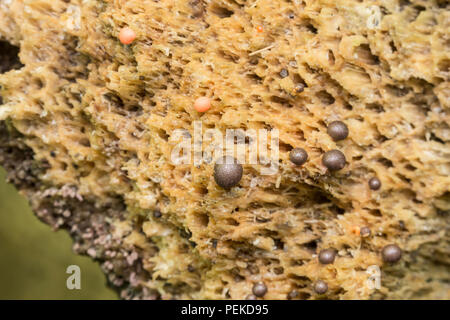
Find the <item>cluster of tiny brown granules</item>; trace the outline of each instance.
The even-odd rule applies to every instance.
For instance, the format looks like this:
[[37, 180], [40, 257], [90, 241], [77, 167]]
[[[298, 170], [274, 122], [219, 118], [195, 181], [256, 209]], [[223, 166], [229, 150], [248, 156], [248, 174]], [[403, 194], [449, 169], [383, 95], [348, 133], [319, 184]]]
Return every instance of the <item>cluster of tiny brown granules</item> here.
[[[29, 1], [17, 0], [0, 6], [0, 36], [19, 46], [22, 68], [1, 75], [3, 101], [0, 113], [24, 136], [24, 141], [34, 152], [36, 160], [46, 163], [41, 181], [57, 189], [72, 184], [81, 197], [95, 197], [95, 203], [104, 204], [119, 196], [126, 202], [128, 223], [111, 223], [111, 232], [127, 229], [128, 238], [115, 246], [133, 246], [143, 252], [136, 258], [146, 271], [139, 284], [162, 297], [189, 298], [368, 298], [376, 292], [365, 285], [369, 266], [384, 266], [388, 282], [378, 291], [379, 297], [395, 296], [394, 292], [417, 292], [427, 284], [403, 283], [403, 288], [389, 285], [389, 277], [435, 250], [444, 266], [449, 264], [447, 215], [449, 210], [449, 100], [448, 7], [445, 1], [246, 1]], [[181, 128], [192, 137], [195, 120], [201, 120], [204, 128], [239, 129], [277, 128], [280, 132], [280, 169], [275, 176], [262, 176], [260, 164], [225, 168], [210, 163], [175, 165], [169, 160], [173, 146], [172, 133]], [[435, 292], [445, 292], [448, 273], [436, 272], [431, 276]], [[397, 261], [392, 270], [381, 263]], [[198, 103], [200, 97], [208, 97], [208, 104]], [[424, 261], [416, 265], [431, 268]]]

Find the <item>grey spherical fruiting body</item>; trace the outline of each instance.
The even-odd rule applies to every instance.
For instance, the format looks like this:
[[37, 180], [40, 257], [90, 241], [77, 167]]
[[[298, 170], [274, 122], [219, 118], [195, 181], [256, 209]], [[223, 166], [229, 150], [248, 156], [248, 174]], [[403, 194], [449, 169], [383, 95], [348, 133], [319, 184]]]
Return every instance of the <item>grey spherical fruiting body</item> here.
[[385, 246], [382, 250], [382, 258], [384, 262], [393, 263], [394, 263], [400, 260], [402, 256], [402, 251], [398, 245], [394, 244], [392, 244]]
[[259, 282], [255, 284], [254, 285], [252, 291], [255, 296], [258, 297], [263, 297], [267, 292], [267, 287], [263, 282]]
[[320, 263], [323, 264], [330, 264], [334, 262], [336, 255], [336, 250], [332, 249], [323, 249], [325, 250], [321, 250], [318, 257]]
[[307, 162], [308, 158], [308, 155], [306, 151], [302, 148], [295, 148], [291, 150], [290, 155], [290, 161], [294, 164], [298, 165], [302, 165]]
[[322, 158], [322, 164], [326, 167], [331, 171], [337, 171], [342, 169], [345, 167], [346, 161], [345, 155], [340, 151], [338, 150], [332, 150], [325, 153]]
[[321, 280], [318, 280], [314, 285], [314, 291], [319, 294], [323, 294], [327, 292], [328, 291], [328, 287], [327, 283]]
[[344, 122], [340, 121], [334, 121], [329, 124], [327, 128], [327, 132], [334, 141], [339, 141], [344, 139], [348, 137], [349, 133], [348, 127], [347, 126]]
[[239, 164], [235, 158], [228, 156], [221, 158], [221, 161], [216, 162], [214, 169], [214, 178], [217, 184], [221, 187], [225, 189], [229, 189], [237, 185], [240, 181], [242, 177], [243, 173], [243, 168], [241, 164]]
[[374, 177], [369, 180], [368, 184], [371, 190], [379, 190], [381, 187], [381, 181], [376, 177]]

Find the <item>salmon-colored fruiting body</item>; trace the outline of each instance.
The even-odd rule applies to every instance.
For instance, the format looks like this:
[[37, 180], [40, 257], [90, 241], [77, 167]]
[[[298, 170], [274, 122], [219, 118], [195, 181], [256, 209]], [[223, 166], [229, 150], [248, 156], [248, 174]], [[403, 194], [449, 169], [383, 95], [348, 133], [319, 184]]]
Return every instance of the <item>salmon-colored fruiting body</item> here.
[[127, 27], [123, 27], [125, 28], [122, 28], [119, 34], [119, 39], [121, 43], [127, 45], [132, 43], [136, 38], [136, 33], [131, 29]]
[[204, 112], [208, 111], [211, 107], [211, 102], [210, 98], [206, 97], [200, 97], [195, 101], [194, 106], [195, 110], [199, 112]]

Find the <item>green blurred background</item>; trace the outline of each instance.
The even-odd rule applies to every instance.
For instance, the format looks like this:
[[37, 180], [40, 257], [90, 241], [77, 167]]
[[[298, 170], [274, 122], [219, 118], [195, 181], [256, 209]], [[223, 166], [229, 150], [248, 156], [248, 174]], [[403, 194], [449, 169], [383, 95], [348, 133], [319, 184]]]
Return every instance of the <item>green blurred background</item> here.
[[[5, 171], [0, 166], [0, 299], [118, 299], [117, 295], [106, 286], [106, 279], [98, 264], [88, 258], [75, 255], [71, 250], [72, 242], [66, 231], [53, 232], [51, 228], [39, 221], [32, 212], [27, 202], [17, 191], [13, 186], [5, 182]], [[81, 290], [69, 290], [66, 286], [66, 280], [70, 275], [66, 273], [66, 268], [70, 265], [78, 265], [81, 270]]]

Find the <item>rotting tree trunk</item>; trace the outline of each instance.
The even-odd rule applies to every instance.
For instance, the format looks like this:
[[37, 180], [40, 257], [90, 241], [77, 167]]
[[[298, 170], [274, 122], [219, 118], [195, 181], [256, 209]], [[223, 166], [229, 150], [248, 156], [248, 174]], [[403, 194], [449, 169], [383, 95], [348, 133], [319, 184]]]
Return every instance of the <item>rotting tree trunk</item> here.
[[[261, 0], [249, 4], [243, 1], [109, 1], [15, 0], [0, 3], [1, 107], [0, 162], [8, 172], [8, 180], [27, 196], [36, 215], [55, 229], [67, 229], [74, 240], [74, 250], [100, 262], [111, 284], [126, 299], [243, 299], [252, 293], [253, 284], [264, 281], [269, 299], [312, 299], [325, 297], [314, 291], [314, 283], [321, 279], [329, 285], [325, 296], [334, 299], [400, 298], [449, 299], [450, 267], [450, 172], [448, 19], [450, 14], [448, 1], [357, 1], [350, 0], [293, 2]], [[193, 135], [193, 122], [200, 119], [205, 128], [278, 129], [280, 133], [280, 167], [276, 175], [259, 175], [261, 165], [245, 164], [239, 186], [225, 191], [214, 183], [212, 163], [173, 165], [170, 158], [174, 130], [183, 129]], [[338, 148], [347, 158], [345, 168], [329, 173], [321, 162], [323, 152]], [[351, 135], [337, 143], [326, 134], [326, 125], [335, 120], [345, 121]], [[404, 251], [401, 260], [394, 264], [382, 263], [381, 248], [393, 242]], [[304, 147], [310, 155], [306, 163], [297, 167], [288, 160], [291, 148]], [[197, 96], [213, 96], [212, 108], [200, 117], [192, 107]], [[136, 31], [137, 39], [130, 46], [121, 45], [116, 36], [125, 25]], [[338, 254], [331, 265], [321, 265], [316, 256], [325, 248], [335, 248]], [[367, 285], [371, 265], [381, 267], [381, 286], [378, 290]], [[380, 190], [370, 190], [368, 180], [377, 175], [383, 184]], [[368, 226], [372, 233], [363, 239], [356, 230]]]

